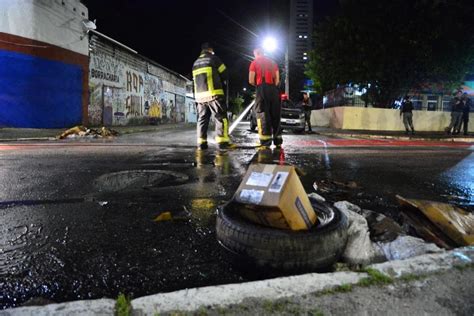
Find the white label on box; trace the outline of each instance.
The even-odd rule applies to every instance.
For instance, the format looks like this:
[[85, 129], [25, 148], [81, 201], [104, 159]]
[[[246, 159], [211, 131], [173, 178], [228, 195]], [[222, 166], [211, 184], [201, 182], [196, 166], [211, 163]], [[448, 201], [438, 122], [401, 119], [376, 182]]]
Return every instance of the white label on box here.
[[270, 183], [273, 176], [273, 174], [271, 173], [256, 172], [252, 172], [246, 183], [246, 185], [256, 186], [267, 187]]
[[241, 191], [240, 196], [240, 202], [245, 203], [254, 204], [258, 204], [262, 201], [264, 193], [264, 191], [260, 190], [249, 190], [245, 189]]
[[288, 172], [277, 172], [277, 173], [272, 182], [268, 191], [271, 192], [279, 193], [281, 191], [284, 184], [289, 174]]

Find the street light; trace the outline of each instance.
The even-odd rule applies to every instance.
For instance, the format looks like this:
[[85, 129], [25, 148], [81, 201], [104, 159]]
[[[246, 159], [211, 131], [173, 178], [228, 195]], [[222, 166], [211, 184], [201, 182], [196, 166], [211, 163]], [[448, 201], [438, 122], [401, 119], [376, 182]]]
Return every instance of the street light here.
[[263, 49], [267, 52], [269, 53], [273, 53], [277, 48], [277, 42], [275, 38], [270, 36], [269, 36], [265, 38], [262, 44]]
[[[278, 47], [278, 45], [277, 41], [274, 37], [270, 36], [268, 36], [262, 41], [262, 46], [265, 52], [269, 53], [273, 53]], [[289, 96], [289, 64], [288, 51], [288, 47], [287, 45], [285, 52], [285, 59], [284, 63], [285, 73], [285, 94]]]

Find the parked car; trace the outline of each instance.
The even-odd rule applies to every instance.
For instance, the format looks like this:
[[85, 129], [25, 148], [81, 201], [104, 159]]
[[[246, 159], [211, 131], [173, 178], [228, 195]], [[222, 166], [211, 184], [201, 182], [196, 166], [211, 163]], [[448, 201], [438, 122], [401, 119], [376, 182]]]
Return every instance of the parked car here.
[[304, 113], [302, 107], [296, 106], [289, 99], [288, 102], [282, 102], [281, 123], [281, 128], [284, 130], [291, 130], [297, 133], [302, 133], [305, 129], [305, 118]]
[[[281, 104], [282, 108], [281, 115], [281, 126], [282, 130], [290, 130], [299, 133], [303, 132], [305, 128], [305, 119], [303, 110], [301, 106], [296, 106], [293, 102], [283, 95]], [[257, 127], [257, 122], [255, 109], [253, 107], [250, 113], [250, 127], [251, 131], [255, 131]]]

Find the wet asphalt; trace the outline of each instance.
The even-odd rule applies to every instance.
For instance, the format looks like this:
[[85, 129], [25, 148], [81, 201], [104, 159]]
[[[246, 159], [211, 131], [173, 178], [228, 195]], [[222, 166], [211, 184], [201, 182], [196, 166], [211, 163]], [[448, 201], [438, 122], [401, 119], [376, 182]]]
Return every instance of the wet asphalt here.
[[[330, 201], [348, 200], [365, 208], [385, 214], [400, 221], [395, 195], [454, 203], [470, 211], [474, 211], [474, 157], [471, 145], [418, 145], [414, 143], [392, 146], [378, 142], [353, 142], [349, 139], [333, 139], [315, 135], [284, 134], [284, 151], [255, 152], [256, 134], [247, 130], [248, 124], [243, 123], [235, 133], [234, 139], [240, 148], [225, 152], [215, 150], [212, 146], [206, 151], [196, 151], [194, 129], [126, 135], [110, 140], [73, 139], [64, 141], [0, 145], [0, 307], [5, 308], [20, 305], [107, 297], [114, 298], [121, 292], [134, 297], [186, 288], [247, 281], [264, 278], [264, 274], [238, 268], [215, 240], [215, 208], [231, 198], [249, 164], [257, 162], [291, 164], [299, 168], [302, 182], [308, 193], [313, 191], [315, 181], [319, 192]], [[169, 211], [173, 220], [157, 221], [157, 216]]]

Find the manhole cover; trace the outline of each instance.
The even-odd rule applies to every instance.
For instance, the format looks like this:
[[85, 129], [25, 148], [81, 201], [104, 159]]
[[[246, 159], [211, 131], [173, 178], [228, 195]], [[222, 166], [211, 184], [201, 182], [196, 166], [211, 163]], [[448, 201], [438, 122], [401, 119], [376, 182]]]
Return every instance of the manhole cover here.
[[161, 188], [161, 187], [177, 185], [185, 183], [190, 178], [186, 175], [181, 173], [171, 171], [159, 170], [129, 170], [127, 171], [122, 171], [103, 175], [97, 178], [94, 185], [99, 191], [104, 192], [131, 191], [135, 191], [145, 189]]

